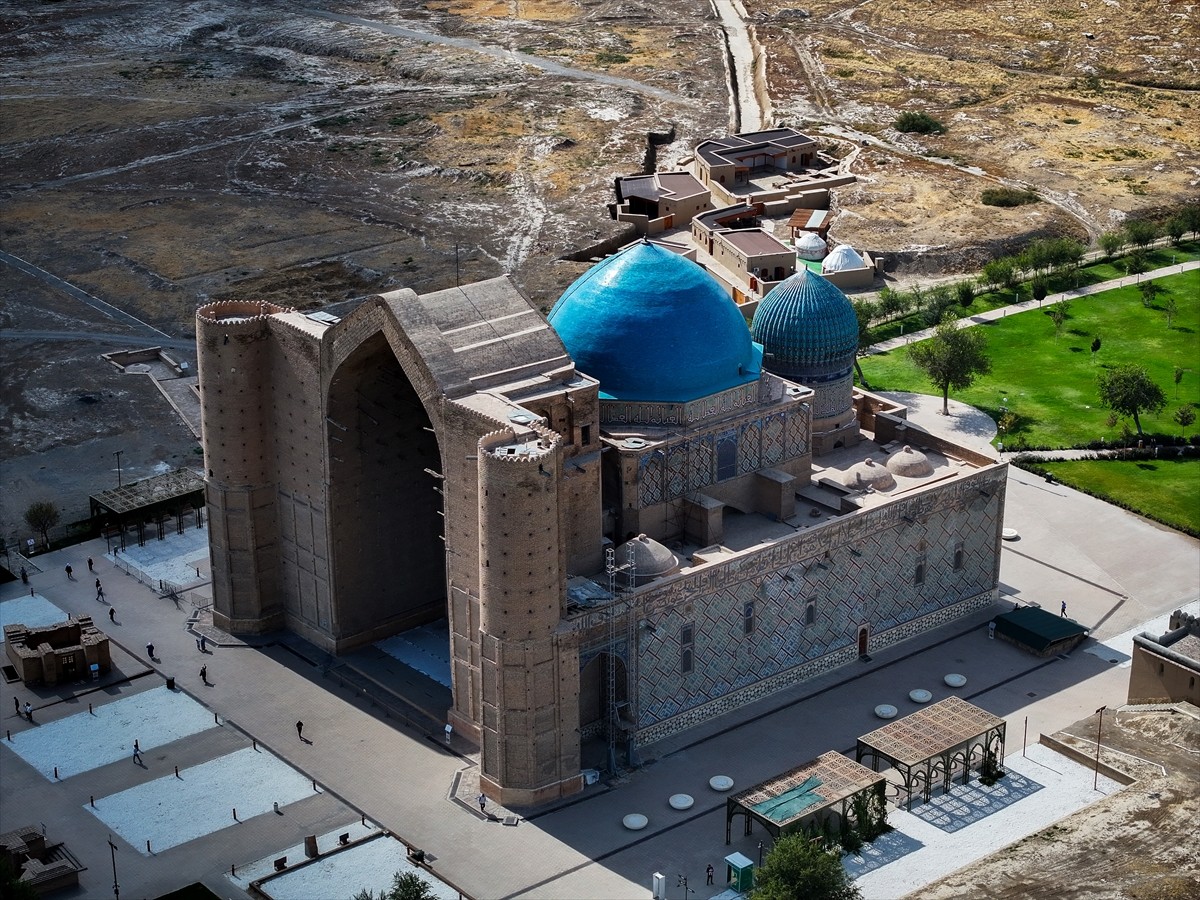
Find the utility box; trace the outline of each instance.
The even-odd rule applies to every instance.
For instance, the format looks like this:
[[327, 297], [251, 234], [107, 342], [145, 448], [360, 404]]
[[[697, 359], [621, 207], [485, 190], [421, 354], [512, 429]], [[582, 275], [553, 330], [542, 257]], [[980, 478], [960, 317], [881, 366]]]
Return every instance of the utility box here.
[[743, 854], [736, 852], [724, 857], [727, 869], [727, 884], [734, 889], [743, 893], [752, 890], [754, 886], [754, 862]]
[[666, 877], [661, 873], [654, 873], [652, 876], [652, 894], [653, 900], [667, 900]]

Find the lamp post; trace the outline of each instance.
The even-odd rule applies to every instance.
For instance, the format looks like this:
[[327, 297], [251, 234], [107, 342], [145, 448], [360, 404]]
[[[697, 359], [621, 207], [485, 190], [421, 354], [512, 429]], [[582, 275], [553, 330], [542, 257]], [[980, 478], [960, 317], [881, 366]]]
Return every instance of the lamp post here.
[[113, 888], [115, 900], [119, 900], [119, 884], [118, 882], [115, 858], [116, 846], [111, 840], [111, 834], [108, 837], [108, 843], [111, 852], [113, 875]]
[[124, 450], [118, 450], [113, 454], [116, 458], [117, 469], [118, 479], [118, 487], [122, 487], [121, 470], [120, 457]]
[[684, 900], [688, 897], [689, 894], [695, 893], [694, 889], [689, 889], [687, 876], [679, 873], [677, 886], [682, 887], [684, 892]]
[[1096, 751], [1093, 789], [1098, 791], [1098, 772], [1100, 757], [1100, 746], [1103, 715], [1107, 705], [1101, 707], [1096, 711], [1099, 716], [1096, 745]]

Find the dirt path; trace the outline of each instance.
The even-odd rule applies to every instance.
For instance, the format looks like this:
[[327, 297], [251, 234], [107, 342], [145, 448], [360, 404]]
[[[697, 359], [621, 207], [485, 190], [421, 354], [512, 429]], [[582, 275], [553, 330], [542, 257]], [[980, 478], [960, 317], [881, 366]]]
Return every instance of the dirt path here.
[[730, 74], [731, 104], [731, 127], [734, 132], [759, 130], [766, 126], [766, 116], [759, 96], [766, 96], [765, 90], [760, 94], [759, 86], [765, 82], [761, 71], [765, 61], [761, 49], [746, 22], [746, 11], [740, 0], [712, 0], [713, 7], [720, 21], [726, 37], [727, 47], [733, 70]]

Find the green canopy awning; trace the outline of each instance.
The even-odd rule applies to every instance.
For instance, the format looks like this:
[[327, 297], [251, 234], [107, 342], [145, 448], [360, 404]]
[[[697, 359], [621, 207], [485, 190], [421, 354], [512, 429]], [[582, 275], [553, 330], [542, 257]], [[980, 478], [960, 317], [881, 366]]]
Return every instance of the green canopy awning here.
[[1027, 647], [1037, 653], [1042, 653], [1054, 645], [1084, 636], [1089, 632], [1087, 628], [1068, 618], [1056, 615], [1041, 608], [1028, 606], [995, 617], [996, 631], [1018, 644]]

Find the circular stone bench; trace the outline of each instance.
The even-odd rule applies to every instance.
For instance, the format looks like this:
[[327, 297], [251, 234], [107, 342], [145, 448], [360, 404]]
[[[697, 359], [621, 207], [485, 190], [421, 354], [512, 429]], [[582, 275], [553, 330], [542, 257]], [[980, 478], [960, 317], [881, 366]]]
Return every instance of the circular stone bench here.
[[954, 673], [946, 675], [943, 680], [946, 685], [956, 688], [960, 688], [966, 685], [967, 681], [966, 677], [960, 674]]
[[893, 718], [898, 714], [898, 710], [895, 706], [888, 704], [882, 704], [875, 707], [874, 713], [878, 718], [885, 719], [889, 719]]
[[640, 830], [645, 828], [648, 823], [648, 818], [644, 815], [635, 813], [626, 815], [622, 821], [624, 827], [629, 830]]
[[709, 783], [710, 788], [719, 792], [725, 792], [731, 790], [734, 784], [733, 779], [728, 776], [722, 775], [717, 775], [710, 778]]
[[932, 698], [931, 692], [923, 689], [916, 689], [909, 692], [909, 697], [913, 702], [923, 704], [929, 702]]
[[692, 796], [684, 793], [673, 794], [669, 799], [669, 805], [676, 810], [685, 810], [690, 808], [694, 805], [694, 800]]

